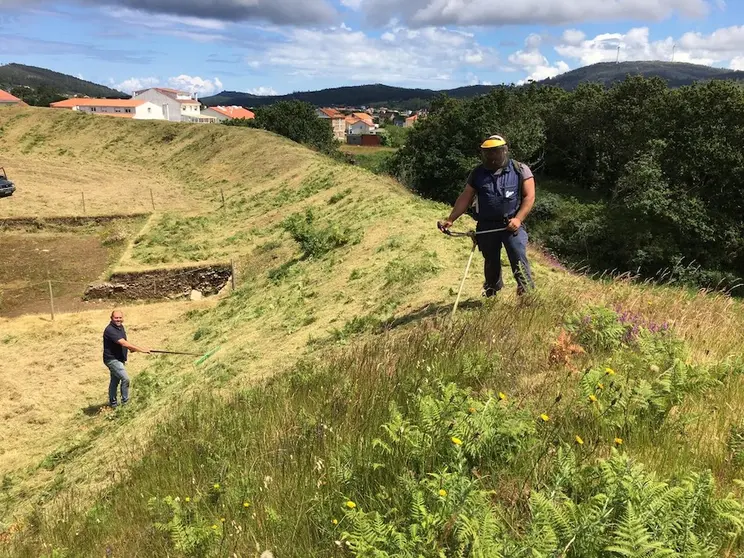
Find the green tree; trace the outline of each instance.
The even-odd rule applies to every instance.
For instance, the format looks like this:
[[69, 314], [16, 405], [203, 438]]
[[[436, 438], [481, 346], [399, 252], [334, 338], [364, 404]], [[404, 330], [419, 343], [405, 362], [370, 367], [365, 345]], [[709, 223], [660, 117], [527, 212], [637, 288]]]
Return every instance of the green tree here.
[[277, 133], [294, 141], [304, 144], [324, 153], [332, 153], [336, 151], [337, 145], [331, 126], [327, 120], [318, 118], [315, 108], [311, 104], [296, 100], [280, 101], [274, 104], [256, 109], [254, 120], [236, 121], [226, 121], [227, 125], [249, 126], [263, 129]]

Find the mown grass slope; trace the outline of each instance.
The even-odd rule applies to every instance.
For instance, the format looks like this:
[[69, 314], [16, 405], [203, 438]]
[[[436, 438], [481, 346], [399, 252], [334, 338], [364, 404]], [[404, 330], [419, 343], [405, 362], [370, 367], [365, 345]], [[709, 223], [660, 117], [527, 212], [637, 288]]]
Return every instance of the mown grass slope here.
[[[115, 165], [140, 165], [175, 182], [211, 209], [155, 214], [133, 242], [122, 264], [132, 268], [214, 258], [234, 258], [239, 270], [237, 290], [221, 300], [185, 311], [174, 306], [169, 339], [199, 352], [219, 346], [221, 350], [200, 366], [162, 359], [147, 367], [134, 383], [133, 405], [110, 419], [90, 418], [95, 431], [82, 451], [70, 451], [55, 466], [56, 477], [45, 493], [21, 494], [11, 474], [3, 484], [3, 504], [10, 518], [23, 497], [35, 504], [29, 517], [18, 516], [8, 548], [14, 555], [253, 556], [268, 548], [282, 556], [418, 556], [611, 555], [615, 552], [646, 554], [645, 537], [685, 556], [734, 554], [744, 522], [744, 506], [725, 492], [736, 492], [742, 461], [742, 305], [725, 297], [608, 279], [599, 281], [562, 271], [533, 250], [538, 293], [516, 300], [510, 276], [502, 298], [479, 305], [480, 261], [474, 265], [459, 320], [451, 325], [447, 317], [469, 250], [468, 244], [441, 236], [433, 225], [448, 209], [413, 197], [397, 183], [327, 159], [265, 132], [218, 127], [111, 121], [98, 117], [94, 141], [83, 116], [38, 111], [15, 121], [15, 126], [32, 126], [47, 138], [50, 158], [59, 144], [74, 153], [80, 148]], [[34, 337], [21, 335], [13, 341], [15, 351], [30, 350]], [[112, 137], [122, 137], [117, 150], [101, 150]], [[63, 137], [46, 131], [67, 126]]]

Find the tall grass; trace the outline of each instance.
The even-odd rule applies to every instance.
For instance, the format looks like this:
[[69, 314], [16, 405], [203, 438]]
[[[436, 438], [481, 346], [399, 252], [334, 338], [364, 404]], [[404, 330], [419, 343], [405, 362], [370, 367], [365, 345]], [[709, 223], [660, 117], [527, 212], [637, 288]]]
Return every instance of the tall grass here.
[[[556, 556], [566, 547], [572, 556], [614, 555], [638, 545], [638, 555], [655, 545], [683, 556], [707, 556], [741, 547], [744, 507], [736, 497], [727, 498], [715, 486], [737, 491], [737, 443], [709, 444], [710, 409], [697, 406], [701, 398], [724, 405], [740, 393], [743, 363], [734, 359], [704, 366], [689, 362], [689, 348], [671, 331], [631, 323], [609, 308], [586, 308], [557, 289], [520, 301], [518, 308], [504, 302], [483, 307], [455, 325], [437, 317], [410, 331], [388, 331], [341, 350], [328, 350], [259, 386], [224, 399], [207, 393], [197, 396], [157, 432], [144, 459], [132, 467], [129, 476], [82, 514], [72, 500], [63, 516], [37, 515], [30, 531], [16, 541], [16, 556], [40, 556], [55, 548], [58, 556], [122, 555], [141, 556], [251, 556], [269, 548], [279, 556]], [[658, 469], [668, 485], [650, 473]]]

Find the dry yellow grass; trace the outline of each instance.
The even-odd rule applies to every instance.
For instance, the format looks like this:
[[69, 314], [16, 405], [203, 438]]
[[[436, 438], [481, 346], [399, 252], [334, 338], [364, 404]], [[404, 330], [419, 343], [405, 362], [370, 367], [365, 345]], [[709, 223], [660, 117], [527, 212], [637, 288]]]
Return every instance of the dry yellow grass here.
[[[239, 268], [239, 302], [215, 308], [188, 322], [180, 318], [193, 305], [180, 303], [133, 306], [126, 311], [133, 338], [147, 337], [147, 343], [168, 342], [183, 348], [195, 344], [203, 348], [219, 345], [223, 348], [200, 370], [168, 368], [172, 383], [160, 394], [162, 406], [148, 409], [122, 428], [108, 427], [65, 472], [67, 485], [94, 491], [112, 480], [109, 473], [141, 451], [155, 423], [168, 413], [176, 394], [188, 394], [188, 380], [195, 389], [234, 389], [287, 368], [308, 349], [309, 340], [324, 338], [356, 317], [400, 318], [430, 309], [449, 312], [471, 249], [468, 241], [438, 234], [434, 221], [445, 216], [449, 208], [416, 198], [395, 182], [331, 160], [269, 133], [245, 129], [152, 122], [134, 122], [33, 109], [0, 110], [0, 123], [8, 150], [3, 157], [39, 171], [52, 161], [58, 174], [72, 176], [85, 160], [89, 185], [136, 173], [149, 179], [129, 186], [137, 193], [157, 183], [162, 195], [173, 194], [166, 214], [158, 211], [140, 233], [140, 241], [126, 250], [119, 266], [130, 270], [153, 267], [147, 256], [163, 256], [168, 267], [205, 259], [235, 259]], [[80, 409], [104, 400], [108, 374], [100, 361], [100, 331], [107, 321], [103, 310], [62, 317], [52, 336], [43, 336], [50, 324], [38, 316], [0, 321], [0, 343], [8, 330], [13, 339], [0, 345], [0, 363], [11, 362], [0, 373], [0, 406], [10, 408], [1, 436], [14, 438], [0, 459], [0, 471], [17, 471], [39, 461], [79, 428], [105, 426], [102, 418], [83, 420]], [[726, 298], [622, 282], [600, 283], [554, 270], [540, 254], [532, 251], [536, 284], [561, 289], [570, 299], [592, 303], [618, 303], [659, 321], [670, 320], [691, 345], [699, 359], [718, 357], [744, 350], [742, 305]], [[360, 243], [333, 251], [328, 257], [295, 262], [284, 280], [271, 281], [267, 272], [300, 256], [296, 243], [278, 225], [286, 216], [312, 206], [321, 221], [356, 225], [364, 232]], [[482, 280], [482, 258], [476, 254], [462, 299], [479, 299]], [[59, 213], [63, 207], [44, 207], [42, 193], [39, 198], [16, 198], [18, 214]], [[512, 276], [505, 265], [506, 290], [498, 302], [518, 309]], [[25, 487], [40, 488], [48, 478], [43, 471], [35, 477], [28, 472]], [[294, 198], [316, 178], [330, 177], [325, 186]], [[185, 224], [181, 233], [168, 236], [174, 215]], [[149, 360], [134, 356], [131, 369], [137, 374]], [[98, 207], [103, 213], [112, 191], [102, 191]], [[220, 209], [223, 191], [228, 208]], [[331, 198], [345, 196], [333, 205]]]
[[[102, 361], [102, 333], [109, 320], [110, 308], [71, 314], [58, 314], [53, 322], [49, 316], [32, 315], [11, 319], [0, 319], [0, 366], [0, 407], [2, 415], [0, 428], [0, 475], [38, 464], [53, 448], [71, 443], [79, 433], [87, 431], [95, 421], [85, 416], [85, 411], [95, 414], [93, 407], [106, 405], [109, 373]], [[191, 308], [210, 303], [162, 303], [123, 307], [128, 336], [133, 343], [158, 348], [166, 347], [171, 341], [178, 342], [178, 315]], [[128, 371], [134, 379], [149, 362], [162, 356], [133, 354], [128, 365]]]

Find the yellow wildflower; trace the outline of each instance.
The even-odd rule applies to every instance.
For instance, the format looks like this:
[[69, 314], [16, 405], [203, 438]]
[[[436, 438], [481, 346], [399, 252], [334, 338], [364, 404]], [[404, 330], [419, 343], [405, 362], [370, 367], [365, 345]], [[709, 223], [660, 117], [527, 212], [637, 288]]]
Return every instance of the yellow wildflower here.
[[584, 443], [583, 439], [580, 436], [576, 435], [575, 438], [576, 442], [580, 445], [583, 445]]
[[220, 520], [223, 524], [226, 520], [225, 518], [221, 518]]
[[605, 371], [606, 375], [615, 375], [616, 373], [613, 369], [608, 367]]
[[596, 396], [592, 394], [592, 395], [589, 396], [589, 400], [593, 403], [596, 403], [598, 400]]
[[332, 521], [333, 525], [338, 525], [338, 520], [334, 518]]
[[190, 497], [185, 497], [185, 502], [188, 502], [186, 503], [190, 502]]
[[452, 437], [451, 440], [455, 445], [462, 445], [463, 442], [458, 438], [456, 437]]
[[542, 414], [540, 417], [544, 422], [548, 422], [550, 419], [548, 415], [546, 414]]
[[602, 383], [598, 383], [598, 389], [603, 390], [604, 388], [604, 384]]
[[439, 496], [444, 497], [447, 495], [447, 494], [446, 490], [442, 489], [440, 489], [439, 492]]
[[243, 503], [243, 507], [246, 508], [248, 508], [250, 505], [250, 503], [246, 501], [246, 502]]
[[470, 407], [469, 409], [469, 413], [472, 414], [476, 412], [476, 409], [474, 407]]
[[499, 395], [499, 399], [503, 401], [507, 399], [507, 395], [502, 392], [499, 392], [498, 397]]
[[212, 527], [212, 529], [217, 530], [218, 528], [219, 527], [215, 524], [213, 524]]
[[349, 509], [353, 509], [356, 508], [356, 504], [352, 501], [348, 501], [347, 500], [346, 505]]
[[219, 490], [220, 489], [220, 485], [219, 483], [215, 483], [213, 486], [215, 490]]
[[617, 439], [616, 437], [614, 441], [616, 445], [622, 445], [623, 443], [623, 439], [618, 437]]

